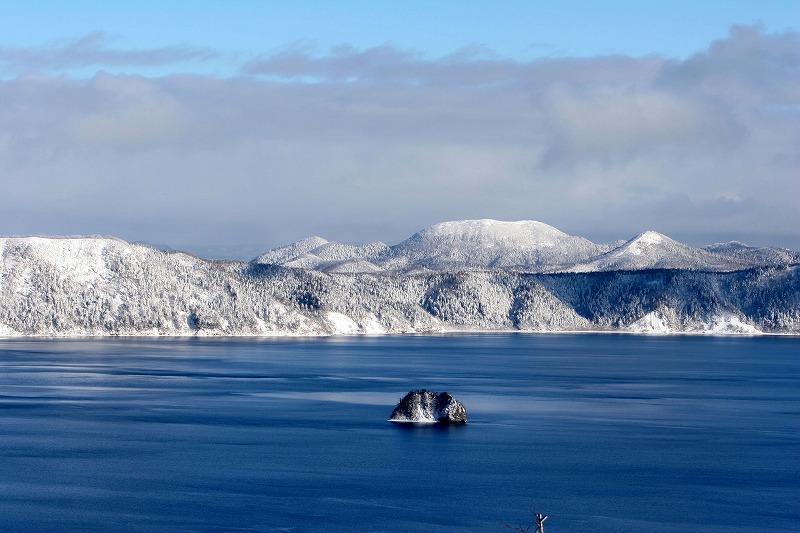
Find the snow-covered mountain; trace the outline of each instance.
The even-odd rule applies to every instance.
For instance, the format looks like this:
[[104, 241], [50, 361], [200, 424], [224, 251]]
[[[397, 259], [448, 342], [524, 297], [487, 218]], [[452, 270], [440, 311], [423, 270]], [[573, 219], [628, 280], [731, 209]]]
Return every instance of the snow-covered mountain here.
[[647, 231], [609, 251], [572, 267], [570, 271], [591, 272], [622, 270], [665, 269], [678, 269], [716, 271], [728, 271], [757, 266], [758, 261], [748, 261], [747, 259], [691, 247], [676, 241], [662, 234], [652, 231]]
[[117, 239], [100, 237], [74, 238], [0, 238], [0, 334], [67, 335], [187, 335], [205, 331], [251, 334], [289, 333], [312, 334], [320, 331], [297, 306], [285, 307], [279, 300], [268, 296], [262, 300], [260, 291], [242, 290], [249, 278], [235, 274], [247, 263], [207, 261], [185, 253], [164, 251], [140, 244], [130, 244]]
[[722, 257], [748, 265], [758, 265], [771, 266], [795, 264], [800, 263], [800, 252], [774, 247], [752, 247], [736, 241], [725, 243], [720, 243], [709, 245], [702, 249]]
[[256, 258], [253, 262], [333, 272], [406, 272], [451, 271], [467, 269], [503, 269], [536, 272], [551, 270], [587, 260], [609, 250], [612, 245], [598, 245], [582, 237], [571, 236], [549, 225], [535, 221], [508, 222], [485, 219], [446, 222], [434, 225], [422, 230], [403, 242], [391, 247], [380, 242], [363, 245], [350, 245], [331, 242], [319, 237], [313, 237], [269, 251]]
[[387, 259], [382, 264], [389, 270], [424, 270], [444, 271], [468, 268], [493, 269], [511, 269], [531, 271], [541, 271], [564, 265], [586, 260], [607, 250], [607, 246], [595, 244], [585, 238], [572, 236], [544, 223], [533, 221], [506, 222], [485, 219], [446, 222], [430, 226], [390, 249]]
[[800, 262], [800, 253], [776, 248], [755, 248], [736, 243], [721, 244], [700, 248], [689, 247], [655, 231], [647, 231], [625, 242], [597, 244], [582, 237], [569, 235], [549, 225], [535, 221], [507, 222], [485, 219], [446, 222], [430, 226], [397, 245], [388, 246], [381, 242], [362, 245], [339, 244], [315, 237], [266, 252], [255, 259], [256, 263], [334, 272], [385, 272], [389, 273], [474, 270], [503, 270], [536, 273], [557, 272], [595, 272], [668, 268], [704, 271], [730, 271], [763, 266], [791, 265]]
[[387, 253], [389, 246], [381, 242], [377, 242], [360, 245], [355, 245], [332, 242], [317, 236], [301, 240], [295, 243], [268, 251], [256, 258], [254, 262], [264, 264], [276, 264], [293, 268], [309, 268], [317, 270], [340, 272], [374, 272], [384, 270], [371, 261], [377, 261]]
[[[772, 332], [800, 334], [800, 266], [777, 265], [726, 272], [673, 269], [623, 270], [600, 272], [524, 273], [512, 270], [492, 269], [381, 273], [339, 273], [255, 263], [207, 261], [181, 252], [168, 252], [115, 239], [98, 237], [70, 238], [17, 237], [0, 239], [0, 335], [294, 335], [371, 334], [478, 330], [742, 333]], [[501, 250], [508, 245], [501, 239], [509, 226], [488, 229], [477, 225], [471, 243], [475, 246], [489, 242]], [[416, 240], [422, 250], [432, 250], [451, 239], [443, 227]], [[326, 244], [318, 240], [304, 250], [284, 254], [286, 258], [310, 252]], [[450, 254], [454, 265], [468, 263], [464, 255]], [[405, 253], [426, 262], [430, 256]], [[565, 239], [578, 250], [582, 242]], [[374, 253], [357, 248], [350, 260], [359, 253]], [[559, 233], [550, 233], [554, 240], [564, 239]], [[342, 250], [332, 246], [332, 258]], [[394, 260], [387, 254], [382, 261]]]

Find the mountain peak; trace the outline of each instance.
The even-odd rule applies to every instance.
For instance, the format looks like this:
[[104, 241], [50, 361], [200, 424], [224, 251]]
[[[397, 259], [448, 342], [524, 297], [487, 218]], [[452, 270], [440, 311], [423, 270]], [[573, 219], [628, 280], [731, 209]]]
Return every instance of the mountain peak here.
[[412, 269], [447, 270], [465, 268], [506, 268], [526, 270], [539, 270], [545, 265], [561, 265], [583, 260], [603, 252], [604, 248], [582, 237], [571, 236], [545, 223], [529, 220], [507, 222], [490, 219], [477, 219], [443, 222], [426, 228], [392, 248], [393, 268]]
[[690, 247], [655, 231], [650, 230], [642, 233], [631, 239], [620, 246], [577, 268], [582, 271], [603, 270], [636, 270], [658, 268], [704, 270], [726, 270], [735, 268], [736, 264], [724, 258], [716, 256], [705, 250]]
[[322, 237], [318, 236], [313, 236], [302, 239], [294, 244], [298, 244], [309, 247], [311, 249], [321, 246], [330, 242], [326, 239]]
[[276, 248], [268, 251], [258, 257], [255, 261], [259, 263], [273, 263], [280, 264], [294, 258], [307, 253], [328, 243], [328, 240], [318, 236], [312, 236], [288, 245]]
[[676, 242], [668, 237], [658, 232], [651, 230], [647, 230], [640, 234], [630, 241], [632, 242], [634, 241], [646, 244], [660, 244], [666, 241], [671, 242]]
[[688, 248], [688, 247], [656, 231], [648, 230], [631, 239], [617, 249], [636, 255], [651, 253], [656, 250], [663, 249]]
[[474, 219], [443, 222], [428, 227], [420, 231], [411, 238], [416, 241], [427, 241], [473, 243], [479, 243], [484, 246], [512, 246], [524, 249], [537, 248], [543, 246], [553, 246], [571, 237], [554, 227], [541, 222], [531, 220], [513, 221], [501, 221], [490, 219]]

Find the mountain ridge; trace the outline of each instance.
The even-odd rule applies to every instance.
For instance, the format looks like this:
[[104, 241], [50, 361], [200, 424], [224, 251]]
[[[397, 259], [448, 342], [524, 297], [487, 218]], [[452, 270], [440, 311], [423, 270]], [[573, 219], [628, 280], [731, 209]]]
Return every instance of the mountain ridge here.
[[[451, 271], [463, 269], [496, 269], [529, 272], [583, 272], [664, 268], [718, 271], [732, 271], [762, 266], [787, 265], [800, 262], [800, 252], [771, 247], [727, 246], [718, 244], [700, 248], [691, 247], [652, 230], [645, 231], [627, 241], [597, 244], [583, 237], [570, 235], [542, 222], [529, 220], [509, 222], [490, 219], [477, 219], [443, 222], [429, 226], [396, 245], [390, 246], [380, 243], [383, 247], [363, 254], [356, 249], [361, 245], [340, 245], [353, 250], [351, 255], [339, 261], [330, 257], [326, 260], [319, 260], [318, 251], [335, 243], [324, 238], [318, 247], [304, 247], [307, 239], [268, 251], [256, 258], [254, 262], [335, 272], [380, 272], [395, 273], [406, 272]], [[282, 260], [280, 253], [293, 247], [303, 250]]]
[[0, 239], [0, 336], [219, 335], [279, 336], [293, 335], [434, 333], [466, 331], [584, 331], [728, 334], [800, 334], [800, 265], [771, 265], [721, 272], [674, 268], [580, 272], [522, 272], [502, 268], [490, 269], [416, 270], [370, 273], [344, 273], [247, 262], [206, 260], [183, 252], [167, 252], [150, 246], [101, 237], [12, 237]]

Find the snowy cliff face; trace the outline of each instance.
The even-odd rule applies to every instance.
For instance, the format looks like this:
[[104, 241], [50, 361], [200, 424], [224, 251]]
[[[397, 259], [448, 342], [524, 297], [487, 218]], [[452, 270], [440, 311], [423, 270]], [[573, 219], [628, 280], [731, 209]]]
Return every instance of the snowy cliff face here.
[[800, 262], [800, 253], [774, 248], [756, 248], [734, 243], [714, 245], [704, 248], [693, 248], [654, 231], [647, 231], [623, 243], [596, 244], [582, 237], [572, 236], [544, 223], [533, 221], [506, 222], [484, 219], [440, 223], [422, 230], [403, 242], [391, 247], [381, 243], [350, 245], [330, 242], [317, 236], [267, 252], [256, 258], [254, 262], [330, 272], [413, 273], [473, 270], [502, 270], [536, 273], [561, 272], [594, 272], [657, 269], [677, 269], [724, 272], [764, 266], [786, 266]]
[[181, 252], [167, 252], [110, 238], [27, 238], [0, 238], [0, 335], [309, 335], [463, 331], [468, 330], [688, 332], [734, 333], [775, 332], [800, 333], [800, 267], [783, 265], [724, 272], [664, 269], [538, 274], [498, 270], [428, 271], [420, 273], [339, 273], [252, 263], [207, 261]]

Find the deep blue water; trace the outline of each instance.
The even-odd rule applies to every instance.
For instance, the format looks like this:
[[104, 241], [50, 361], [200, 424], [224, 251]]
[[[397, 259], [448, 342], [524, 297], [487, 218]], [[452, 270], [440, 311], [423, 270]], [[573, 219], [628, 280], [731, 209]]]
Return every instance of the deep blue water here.
[[[527, 526], [530, 509], [548, 514], [547, 533], [585, 531], [700, 532], [800, 531], [800, 338], [744, 338], [494, 334], [274, 340], [208, 339], [0, 340], [0, 530], [361, 532], [508, 531], [502, 523]], [[386, 422], [398, 398], [415, 387], [451, 392], [466, 405], [470, 421], [464, 427], [410, 427]]]

